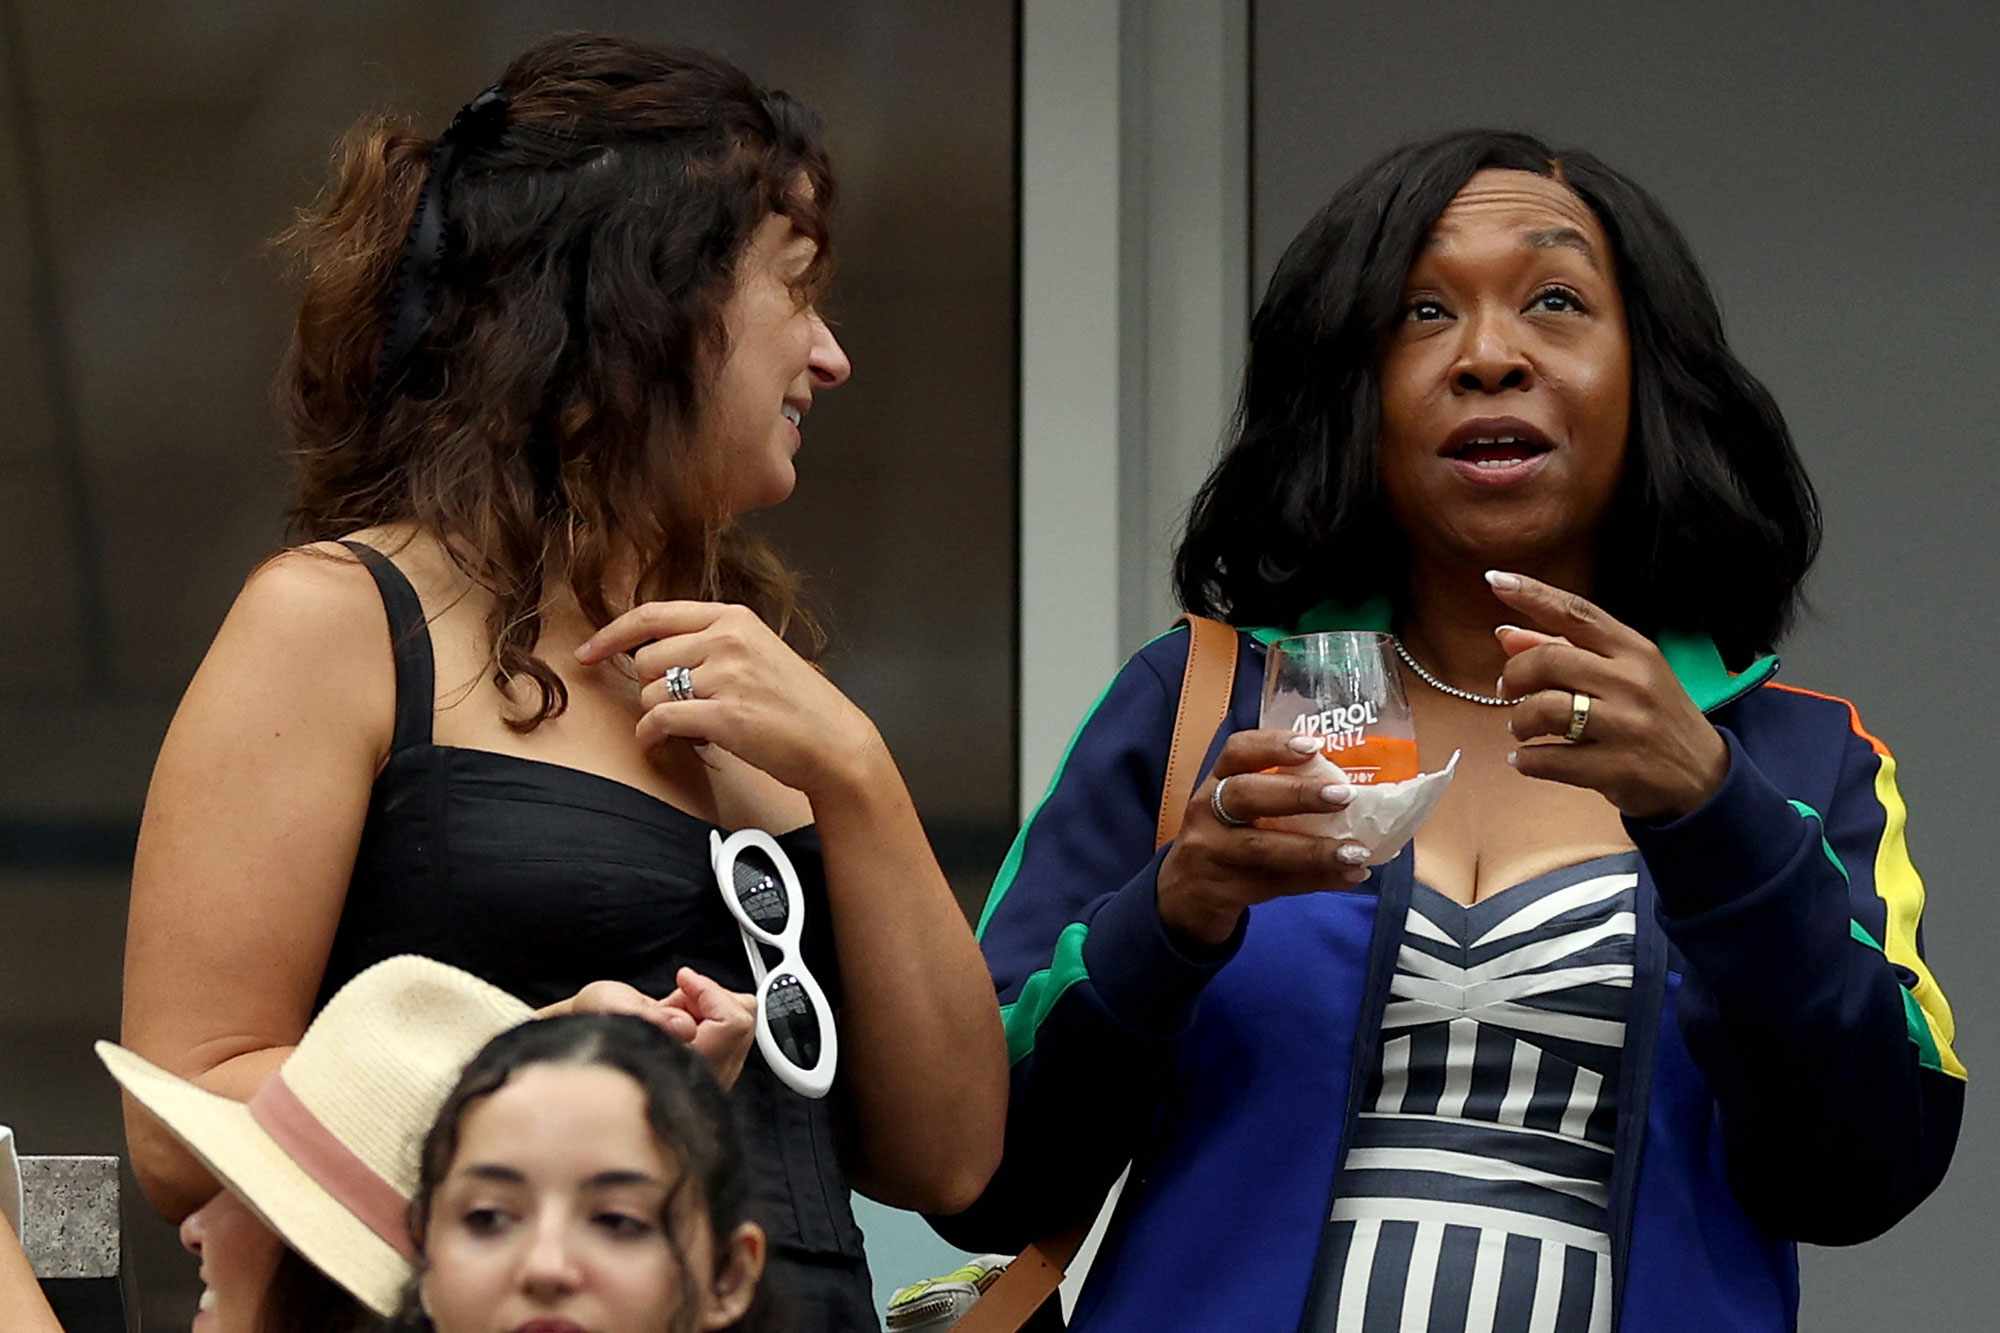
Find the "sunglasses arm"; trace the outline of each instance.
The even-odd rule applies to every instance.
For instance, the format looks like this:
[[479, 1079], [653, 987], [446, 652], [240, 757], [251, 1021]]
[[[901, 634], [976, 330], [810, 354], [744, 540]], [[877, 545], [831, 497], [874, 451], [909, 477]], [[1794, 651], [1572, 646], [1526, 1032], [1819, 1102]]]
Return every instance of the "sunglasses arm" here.
[[757, 945], [750, 933], [739, 927], [739, 937], [748, 959], [753, 980], [753, 991], [761, 988], [767, 977], [767, 966]]

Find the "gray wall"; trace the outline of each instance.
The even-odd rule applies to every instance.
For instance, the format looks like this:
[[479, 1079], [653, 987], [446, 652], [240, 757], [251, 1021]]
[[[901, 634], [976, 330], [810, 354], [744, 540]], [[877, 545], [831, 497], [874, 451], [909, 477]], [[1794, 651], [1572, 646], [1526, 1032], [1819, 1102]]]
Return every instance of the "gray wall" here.
[[2000, 485], [2000, 392], [1992, 365], [2000, 226], [2000, 125], [1990, 104], [2000, 28], [1987, 4], [1784, 6], [1699, 1], [1669, 6], [1442, 3], [1370, 6], [1259, 0], [1253, 25], [1253, 273], [1259, 292], [1284, 245], [1340, 180], [1382, 149], [1429, 132], [1476, 124], [1518, 127], [1594, 151], [1656, 192], [1687, 232], [1721, 299], [1733, 345], [1781, 403], [1825, 503], [1828, 542], [1810, 588], [1816, 611], [1786, 646], [1787, 680], [1851, 697], [1899, 757], [1913, 853], [1930, 889], [1926, 936], [1930, 960], [1953, 1006], [1973, 1084], [1955, 1167], [1939, 1193], [1890, 1236], [1858, 1249], [1805, 1253], [1803, 1328], [1822, 1331], [1993, 1327], [2000, 1298], [1991, 1227], [2000, 1131], [1984, 1089], [2000, 1063], [1993, 1021], [2000, 985], [1991, 957], [2000, 922], [1984, 840], [1991, 832], [1983, 761], [2000, 722], [1991, 673], [2000, 645], [1993, 604], [2000, 582], [1990, 534]]
[[[527, 42], [558, 28], [592, 27], [716, 48], [823, 111], [842, 186], [837, 289], [829, 311], [857, 368], [853, 382], [816, 409], [797, 496], [764, 524], [810, 578], [837, 635], [832, 674], [874, 715], [898, 756], [963, 901], [979, 903], [1014, 826], [1015, 14], [1004, 0], [939, 8], [916, 0], [722, 0], [357, 4], [0, 0], [0, 627], [0, 1121], [15, 1125], [25, 1152], [120, 1151], [117, 1104], [88, 1040], [114, 1034], [130, 842], [153, 758], [173, 706], [247, 570], [278, 541], [286, 481], [267, 393], [293, 298], [262, 244], [317, 187], [334, 137], [364, 109], [407, 109], [435, 131]], [[185, 1327], [195, 1303], [192, 1266], [142, 1205], [131, 1211], [139, 1274], [154, 1327]], [[874, 1213], [869, 1224], [878, 1277], [886, 1284], [941, 1271], [916, 1220]]]

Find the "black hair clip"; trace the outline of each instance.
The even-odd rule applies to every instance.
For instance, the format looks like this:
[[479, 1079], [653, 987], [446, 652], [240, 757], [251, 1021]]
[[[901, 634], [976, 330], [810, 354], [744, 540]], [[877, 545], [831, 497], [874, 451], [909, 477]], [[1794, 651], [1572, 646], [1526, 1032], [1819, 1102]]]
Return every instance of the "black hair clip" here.
[[499, 84], [495, 84], [485, 89], [458, 111], [439, 141], [471, 147], [489, 141], [504, 130], [511, 100]]
[[489, 87], [459, 109], [433, 148], [427, 174], [402, 249], [389, 302], [391, 324], [378, 357], [372, 392], [378, 411], [401, 386], [406, 365], [428, 326], [434, 312], [437, 279], [446, 244], [445, 210], [451, 174], [465, 151], [493, 142], [505, 129], [510, 100], [498, 84]]

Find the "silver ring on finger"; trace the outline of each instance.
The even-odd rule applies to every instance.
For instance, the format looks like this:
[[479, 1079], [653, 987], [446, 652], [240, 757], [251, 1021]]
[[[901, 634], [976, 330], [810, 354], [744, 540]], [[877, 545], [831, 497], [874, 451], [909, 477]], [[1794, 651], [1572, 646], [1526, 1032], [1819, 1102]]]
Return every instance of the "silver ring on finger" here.
[[661, 678], [669, 699], [676, 702], [686, 702], [696, 698], [690, 667], [677, 665], [668, 667]]
[[1219, 823], [1230, 828], [1240, 828], [1248, 826], [1252, 821], [1238, 818], [1229, 813], [1224, 804], [1224, 789], [1231, 778], [1227, 777], [1218, 780], [1212, 790], [1210, 803], [1212, 812]]

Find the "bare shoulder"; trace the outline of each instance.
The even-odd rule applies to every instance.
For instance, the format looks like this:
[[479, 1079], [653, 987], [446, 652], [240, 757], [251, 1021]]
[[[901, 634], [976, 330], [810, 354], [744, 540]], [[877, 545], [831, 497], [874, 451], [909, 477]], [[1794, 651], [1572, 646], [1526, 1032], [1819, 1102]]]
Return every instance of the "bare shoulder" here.
[[352, 632], [366, 622], [384, 620], [381, 600], [372, 577], [358, 556], [337, 542], [323, 542], [287, 549], [265, 560], [251, 571], [230, 612], [231, 619], [249, 619], [264, 629], [280, 629], [288, 634], [313, 634], [317, 631]]
[[[391, 562], [411, 584], [426, 608], [434, 614], [464, 596], [472, 584], [436, 535], [414, 524], [400, 523], [359, 530], [348, 535], [343, 541], [367, 546]], [[351, 559], [355, 558], [347, 547], [339, 543], [321, 543], [320, 547], [333, 547]]]
[[395, 701], [394, 667], [385, 607], [370, 573], [354, 553], [334, 542], [292, 548], [270, 557], [251, 571], [215, 638], [183, 703], [183, 712], [215, 722], [223, 718], [285, 718], [293, 729], [342, 729], [386, 755]]
[[[230, 615], [254, 619], [260, 628], [274, 630], [295, 641], [340, 640], [364, 651], [387, 646], [387, 622], [381, 592], [364, 560], [345, 542], [364, 544], [394, 565], [411, 584], [428, 614], [435, 614], [465, 590], [466, 582], [433, 539], [417, 530], [404, 527], [381, 527], [358, 531], [343, 541], [323, 541], [286, 549], [263, 562], [250, 575]], [[370, 639], [373, 630], [381, 642]]]

